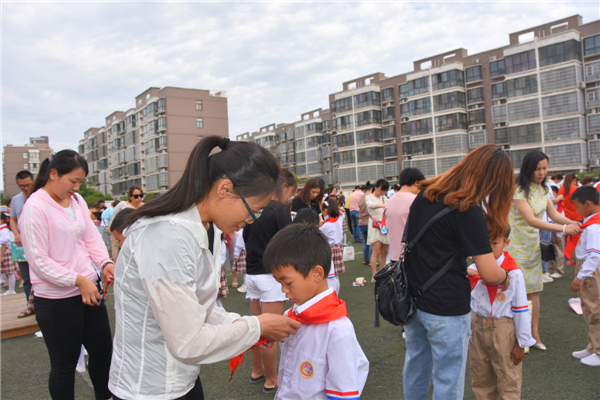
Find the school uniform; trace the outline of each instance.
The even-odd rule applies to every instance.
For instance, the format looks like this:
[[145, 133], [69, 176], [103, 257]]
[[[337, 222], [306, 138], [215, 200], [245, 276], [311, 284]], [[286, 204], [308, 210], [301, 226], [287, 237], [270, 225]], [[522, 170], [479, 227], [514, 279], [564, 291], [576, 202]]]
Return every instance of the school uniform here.
[[245, 243], [243, 237], [243, 228], [237, 232], [237, 235], [234, 252], [234, 260], [237, 259], [237, 261], [234, 261], [232, 270], [236, 271], [238, 273], [246, 273], [246, 254]]
[[[584, 219], [584, 224], [580, 227], [583, 229], [576, 247], [576, 268], [577, 278], [584, 281], [581, 289], [579, 293], [584, 318], [588, 326], [588, 345], [586, 349], [589, 353], [600, 355], [600, 281], [597, 267], [600, 263], [600, 226], [598, 221], [600, 214], [594, 214]], [[590, 225], [585, 226], [589, 221]]]
[[230, 248], [231, 239], [229, 235], [224, 235], [226, 236], [222, 239], [221, 246], [221, 262], [220, 281], [219, 285], [218, 298], [223, 298], [227, 297], [229, 292], [228, 287], [225, 266], [225, 264], [229, 258]]
[[338, 274], [345, 273], [345, 266], [343, 260], [343, 221], [340, 217], [336, 218], [327, 217], [319, 230], [325, 235], [332, 250], [332, 259], [334, 266], [335, 273]]
[[[510, 281], [509, 288], [503, 292], [495, 286], [488, 285], [481, 279], [475, 285], [471, 293], [471, 307], [473, 311], [471, 322], [472, 335], [469, 345], [472, 379], [472, 389], [477, 399], [486, 399], [499, 397], [503, 399], [520, 399], [521, 395], [522, 373], [522, 362], [516, 367], [510, 357], [512, 351], [517, 345], [522, 348], [533, 346], [537, 341], [532, 337], [524, 275], [506, 250], [497, 260], [498, 265], [509, 271]], [[476, 270], [476, 266], [472, 265], [468, 268]], [[507, 266], [512, 263], [514, 270]]]
[[[315, 399], [359, 399], [368, 375], [369, 363], [357, 340], [353, 326], [347, 315], [343, 301], [339, 300], [331, 288], [301, 305], [296, 305], [284, 314], [303, 323], [302, 327], [293, 335], [280, 344], [281, 353], [279, 371], [279, 388], [274, 400]], [[312, 323], [311, 316], [320, 314], [325, 316], [326, 322]], [[333, 303], [337, 304], [330, 312], [328, 307]], [[343, 306], [343, 317], [338, 313]]]
[[9, 275], [18, 272], [18, 267], [17, 262], [12, 260], [11, 249], [11, 245], [12, 239], [10, 230], [6, 224], [2, 224], [0, 227], [0, 244], [5, 245], [6, 250], [0, 262], [0, 274], [5, 274]]

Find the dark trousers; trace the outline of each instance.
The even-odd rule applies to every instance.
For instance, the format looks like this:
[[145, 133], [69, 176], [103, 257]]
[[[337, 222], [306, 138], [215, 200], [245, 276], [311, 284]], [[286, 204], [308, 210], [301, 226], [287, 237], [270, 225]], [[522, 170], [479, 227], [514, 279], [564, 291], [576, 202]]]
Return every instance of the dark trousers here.
[[[184, 396], [173, 400], [204, 400], [203, 391], [200, 379], [200, 377], [198, 377], [195, 382], [195, 384], [191, 391]], [[113, 400], [126, 400], [120, 398], [116, 396], [113, 396]]]
[[112, 353], [112, 337], [107, 312], [105, 305], [95, 306], [88, 306], [82, 303], [81, 295], [63, 299], [48, 299], [34, 296], [34, 303], [36, 311], [36, 318], [43, 335], [48, 350], [51, 366], [49, 381], [49, 391], [53, 400], [67, 400], [74, 399], [75, 370], [81, 349], [81, 345], [84, 345], [89, 355], [88, 371], [92, 382], [97, 400], [108, 400], [112, 395], [108, 388], [109, 375]]
[[347, 218], [347, 225], [351, 234], [353, 234], [354, 227], [353, 226], [352, 219], [350, 214], [350, 210], [347, 208], [345, 208], [345, 214]]
[[30, 281], [29, 271], [29, 267], [28, 262], [24, 261], [22, 262], [18, 262], [18, 266], [21, 278], [24, 280], [24, 286], [23, 284], [24, 291], [26, 298], [26, 302], [28, 303], [32, 285]]

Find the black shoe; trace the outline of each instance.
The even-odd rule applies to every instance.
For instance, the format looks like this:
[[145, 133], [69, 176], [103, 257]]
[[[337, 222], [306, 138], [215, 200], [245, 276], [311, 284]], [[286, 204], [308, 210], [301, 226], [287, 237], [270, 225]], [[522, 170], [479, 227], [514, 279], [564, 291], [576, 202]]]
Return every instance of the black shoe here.
[[263, 387], [263, 393], [268, 394], [273, 394], [277, 392], [278, 388], [277, 386], [270, 388], [266, 388], [264, 385]]
[[256, 384], [261, 382], [265, 380], [266, 380], [266, 374], [264, 374], [259, 377], [255, 378], [254, 379], [251, 375], [249, 383], [250, 382], [252, 384]]

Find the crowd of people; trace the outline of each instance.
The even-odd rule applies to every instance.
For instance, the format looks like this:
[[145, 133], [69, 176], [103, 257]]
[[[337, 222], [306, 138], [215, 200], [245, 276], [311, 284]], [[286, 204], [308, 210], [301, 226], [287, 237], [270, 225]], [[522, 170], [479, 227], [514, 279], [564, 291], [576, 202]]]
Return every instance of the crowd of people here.
[[[247, 380], [279, 399], [360, 398], [370, 365], [358, 342], [341, 293], [339, 275], [345, 272], [342, 250], [350, 237], [363, 246], [363, 262], [374, 276], [383, 266], [403, 260], [409, 289], [417, 308], [414, 320], [404, 326], [407, 353], [402, 374], [405, 399], [425, 399], [433, 382], [433, 399], [459, 399], [463, 397], [467, 356], [471, 366], [473, 391], [477, 399], [520, 399], [522, 367], [526, 347], [546, 351], [539, 329], [543, 285], [563, 276], [565, 260], [578, 269], [570, 289], [580, 293], [584, 318], [590, 329], [587, 348], [572, 354], [586, 366], [600, 366], [600, 285], [596, 269], [600, 259], [599, 193], [592, 181], [579, 183], [574, 175], [548, 177], [548, 156], [536, 149], [525, 155], [516, 180], [510, 158], [499, 146], [479, 146], [448, 172], [428, 180], [417, 168], [404, 169], [396, 186], [383, 179], [357, 187], [347, 196], [315, 177], [306, 181], [300, 190], [294, 174], [279, 167], [274, 157], [259, 145], [213, 136], [201, 140], [192, 151], [181, 179], [169, 190], [144, 204], [142, 188], [131, 187], [125, 200], [89, 207], [77, 192], [89, 173], [86, 160], [73, 150], [62, 150], [44, 161], [35, 180], [26, 170], [15, 177], [22, 193], [12, 198], [10, 214], [1, 216], [0, 233], [2, 269], [14, 291], [15, 262], [9, 265], [11, 242], [23, 248], [26, 261], [17, 262], [28, 305], [19, 317], [36, 316], [50, 356], [49, 393], [53, 399], [74, 399], [74, 373], [83, 348], [89, 353], [89, 373], [97, 399], [204, 399], [198, 366], [230, 359], [232, 371], [248, 349], [252, 359], [252, 371]], [[220, 299], [228, 295], [227, 263], [233, 274], [232, 285], [249, 300], [251, 315], [244, 316], [224, 310]], [[115, 333], [112, 339], [101, 277], [106, 285], [114, 284]], [[558, 257], [544, 265], [540, 249], [540, 238], [548, 238]], [[449, 213], [434, 222], [423, 235], [419, 233], [437, 213], [448, 208]], [[414, 241], [407, 253], [403, 238]], [[446, 263], [450, 267], [443, 275], [437, 274]]]

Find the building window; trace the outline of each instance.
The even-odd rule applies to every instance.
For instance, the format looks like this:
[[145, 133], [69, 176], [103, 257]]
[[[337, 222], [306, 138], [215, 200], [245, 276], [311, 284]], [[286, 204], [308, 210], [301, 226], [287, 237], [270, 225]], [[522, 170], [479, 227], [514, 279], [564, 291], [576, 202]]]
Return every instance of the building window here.
[[368, 130], [357, 131], [356, 133], [357, 141], [357, 145], [382, 142], [383, 140], [383, 133], [382, 129], [366, 129]]
[[537, 78], [536, 74], [506, 81], [506, 85], [508, 94], [508, 98], [523, 96], [539, 92], [538, 91]]
[[395, 107], [393, 106], [385, 108], [382, 109], [382, 117], [384, 121], [389, 120], [391, 120], [395, 119]]
[[479, 110], [469, 111], [469, 124], [472, 125], [476, 125], [485, 124], [485, 109], [477, 109]]
[[354, 133], [350, 132], [351, 133], [347, 133], [333, 136], [333, 146], [337, 148], [341, 148], [351, 146], [355, 145], [354, 144]]
[[372, 148], [360, 149], [357, 150], [357, 159], [358, 163], [367, 162], [379, 161], [383, 161], [383, 147], [370, 147]]
[[492, 99], [496, 99], [505, 98], [507, 97], [507, 93], [506, 82], [499, 82], [501, 83], [493, 84], [492, 87]]
[[476, 66], [470, 67], [466, 69], [466, 81], [469, 82], [474, 82], [482, 80], [482, 68], [481, 64]]
[[453, 70], [433, 75], [432, 76], [433, 91], [444, 89], [451, 87], [456, 86], [464, 87], [465, 84], [464, 79], [464, 72], [459, 70]]
[[429, 134], [433, 132], [433, 124], [431, 118], [424, 119], [400, 124], [401, 126], [402, 136], [417, 136], [422, 135]]
[[203, 124], [203, 119], [201, 118], [197, 118], [196, 120], [196, 124], [197, 128], [202, 129], [204, 127]]
[[600, 35], [595, 36], [584, 39], [584, 55], [587, 56], [595, 54], [600, 53]]
[[429, 77], [425, 77], [419, 79], [413, 80], [399, 86], [399, 93], [400, 93], [399, 97], [403, 98], [429, 92]]
[[353, 127], [353, 115], [348, 115], [346, 116], [337, 118], [332, 120], [332, 130], [337, 131], [337, 130], [352, 129]]
[[471, 89], [467, 91], [468, 104], [479, 103], [484, 101], [484, 92], [483, 87], [479, 87], [477, 88]]
[[505, 57], [506, 67], [506, 73], [509, 74], [521, 72], [533, 69], [537, 68], [536, 67], [535, 50], [531, 50], [525, 52]]
[[581, 52], [580, 42], [573, 40], [564, 42], [555, 44], [539, 48], [540, 67], [547, 66], [571, 60], [581, 60]]
[[490, 63], [490, 64], [491, 77], [502, 76], [500, 75], [505, 75], [506, 71], [505, 65], [505, 61], [503, 58], [502, 60], [498, 60]]
[[343, 112], [352, 110], [352, 97], [347, 97], [347, 98], [336, 100], [335, 102], [331, 103], [331, 113]]
[[405, 142], [402, 144], [403, 148], [403, 155], [419, 155], [417, 156], [424, 155], [433, 154], [433, 139], [426, 139], [420, 140], [415, 141]]
[[334, 163], [342, 165], [347, 164], [351, 164], [355, 163], [355, 151], [353, 150], [349, 150], [351, 151], [346, 151], [338, 152], [334, 154]]
[[372, 110], [370, 111], [366, 111], [356, 114], [356, 127], [372, 124], [381, 124], [381, 111], [377, 110]]
[[394, 89], [393, 87], [391, 88], [387, 88], [382, 90], [381, 93], [382, 101], [384, 102], [393, 101], [394, 99]]
[[467, 118], [466, 114], [460, 113], [455, 114], [451, 114], [438, 117], [435, 117], [435, 126], [436, 132], [442, 132], [460, 129], [465, 130], [467, 129]]
[[24, 170], [28, 170], [29, 168], [29, 163], [24, 163]]
[[431, 99], [428, 97], [422, 99], [414, 100], [407, 103], [403, 103], [401, 106], [401, 117], [415, 116], [431, 112]]
[[368, 92], [354, 96], [355, 109], [365, 108], [371, 106], [380, 106], [380, 92]]
[[158, 112], [162, 112], [165, 111], [166, 104], [165, 99], [166, 98], [159, 98], [157, 103], [158, 107]]
[[460, 92], [456, 91], [458, 92], [447, 93], [439, 95], [433, 97], [434, 111], [441, 111], [454, 108], [466, 108], [466, 96], [464, 92]]
[[28, 159], [28, 153], [26, 152], [23, 153], [23, 158], [26, 159]]
[[396, 125], [386, 125], [388, 126], [384, 126], [383, 131], [384, 139], [395, 139], [396, 137]]
[[202, 101], [196, 101], [196, 110], [201, 111], [203, 110]]

